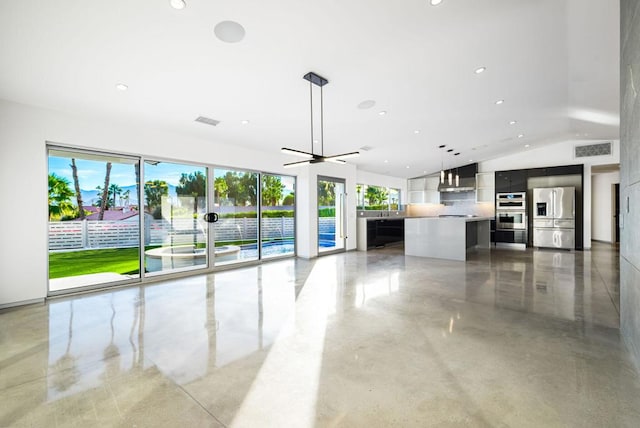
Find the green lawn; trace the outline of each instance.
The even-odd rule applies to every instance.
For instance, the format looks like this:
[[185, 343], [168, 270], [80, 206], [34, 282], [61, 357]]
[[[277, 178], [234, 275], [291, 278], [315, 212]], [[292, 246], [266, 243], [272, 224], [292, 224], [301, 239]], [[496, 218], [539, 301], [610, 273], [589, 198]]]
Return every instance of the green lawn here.
[[120, 249], [104, 249], [77, 251], [54, 253], [49, 254], [49, 279], [96, 273], [109, 272], [113, 272], [121, 274], [137, 274], [139, 271], [139, 248], [122, 248]]
[[[112, 272], [122, 274], [139, 274], [139, 268], [138, 260], [139, 260], [138, 248], [121, 248], [117, 249], [103, 249], [50, 253], [49, 256], [49, 279], [82, 275], [95, 273]], [[256, 240], [245, 240], [243, 241], [219, 242], [215, 246], [230, 245], [238, 245], [256, 243]], [[145, 250], [156, 248], [159, 246], [147, 246]], [[203, 248], [205, 244], [198, 244], [198, 248]]]

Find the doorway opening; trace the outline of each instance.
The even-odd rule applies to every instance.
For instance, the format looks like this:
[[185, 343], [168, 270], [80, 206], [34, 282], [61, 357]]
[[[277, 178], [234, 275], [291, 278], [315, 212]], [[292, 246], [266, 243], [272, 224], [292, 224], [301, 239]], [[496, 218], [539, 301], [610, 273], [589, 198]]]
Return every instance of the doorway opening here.
[[319, 176], [318, 177], [317, 185], [318, 215], [318, 253], [323, 254], [344, 251], [347, 231], [346, 210], [346, 202], [345, 179]]

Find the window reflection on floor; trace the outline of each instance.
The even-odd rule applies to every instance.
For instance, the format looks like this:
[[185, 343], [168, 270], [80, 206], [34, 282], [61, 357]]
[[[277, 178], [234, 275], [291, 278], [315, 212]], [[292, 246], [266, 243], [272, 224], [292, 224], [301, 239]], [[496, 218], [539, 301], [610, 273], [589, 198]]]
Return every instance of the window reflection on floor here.
[[189, 278], [146, 287], [124, 289], [103, 294], [89, 295], [71, 300], [50, 302], [49, 317], [48, 400], [55, 400], [97, 387], [122, 373], [155, 367], [178, 384], [185, 384], [206, 375], [209, 370], [229, 364], [273, 343], [294, 306], [295, 292], [286, 269], [269, 266], [260, 266], [219, 275], [214, 281], [214, 275]]

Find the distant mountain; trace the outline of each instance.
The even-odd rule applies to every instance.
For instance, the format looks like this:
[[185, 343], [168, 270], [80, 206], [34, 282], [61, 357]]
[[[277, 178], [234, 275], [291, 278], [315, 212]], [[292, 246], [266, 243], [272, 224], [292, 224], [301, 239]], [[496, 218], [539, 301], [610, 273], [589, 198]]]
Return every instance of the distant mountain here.
[[[93, 205], [100, 199], [101, 193], [98, 189], [89, 190], [85, 189], [81, 189], [81, 194], [84, 205]], [[128, 205], [138, 205], [138, 200], [136, 192], [136, 187], [137, 186], [133, 185], [121, 187], [123, 193], [129, 191], [129, 196]], [[169, 184], [169, 196], [173, 197], [177, 196], [176, 190], [176, 186]], [[122, 197], [117, 197], [116, 202], [117, 206], [124, 206], [126, 202]], [[75, 202], [75, 198], [72, 198], [73, 202]]]

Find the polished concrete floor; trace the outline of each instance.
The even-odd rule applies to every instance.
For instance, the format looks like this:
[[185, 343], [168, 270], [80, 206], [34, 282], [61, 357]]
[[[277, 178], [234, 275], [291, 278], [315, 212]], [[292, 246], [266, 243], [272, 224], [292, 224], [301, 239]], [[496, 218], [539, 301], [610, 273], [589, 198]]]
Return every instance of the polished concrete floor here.
[[466, 263], [404, 256], [400, 248], [332, 255], [310, 261], [290, 259], [209, 275], [52, 300], [47, 304], [0, 311], [0, 426], [67, 427], [110, 426], [165, 427], [385, 427], [392, 426], [605, 427], [640, 426], [640, 378], [629, 359], [619, 335], [618, 253], [612, 246], [595, 243], [592, 252], [485, 250], [472, 254]]

